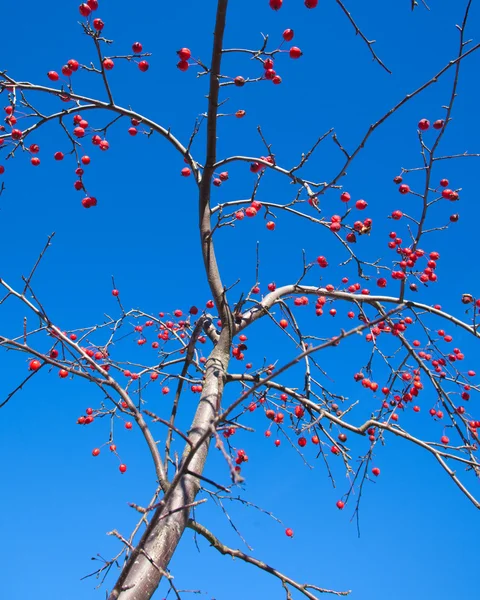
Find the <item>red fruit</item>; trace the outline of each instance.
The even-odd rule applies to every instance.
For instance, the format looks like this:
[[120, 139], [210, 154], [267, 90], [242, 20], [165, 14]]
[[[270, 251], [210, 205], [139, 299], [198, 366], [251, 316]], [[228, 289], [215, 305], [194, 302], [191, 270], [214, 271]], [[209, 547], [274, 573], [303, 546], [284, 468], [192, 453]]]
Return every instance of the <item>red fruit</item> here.
[[235, 116], [238, 118], [243, 118], [245, 116], [246, 112], [245, 110], [238, 110], [237, 112], [236, 110]]
[[380, 469], [378, 467], [374, 467], [372, 470], [372, 474], [376, 476], [379, 476], [380, 472]]
[[92, 197], [84, 197], [86, 198], [82, 199], [82, 204], [84, 207], [85, 208], [89, 208], [97, 205], [97, 201], [96, 198]]
[[141, 70], [139, 71], [146, 72], [149, 68], [149, 63], [145, 60], [143, 60], [138, 63], [138, 68]]
[[29, 366], [29, 370], [34, 371], [36, 371], [40, 369], [41, 365], [40, 361], [36, 359], [34, 359], [30, 361]]
[[317, 262], [321, 268], [326, 268], [328, 265], [327, 259], [323, 256], [319, 256], [318, 258], [317, 256]]
[[244, 217], [245, 216], [243, 211], [237, 211], [235, 214], [235, 218], [238, 220], [242, 220]]
[[440, 181], [440, 185], [443, 187], [447, 187], [449, 184], [449, 183], [448, 179], [441, 179]]
[[48, 78], [52, 81], [58, 81], [59, 77], [58, 73], [54, 71], [49, 71], [47, 74]]
[[116, 297], [119, 295], [119, 290], [117, 289], [113, 289], [112, 291], [112, 295]]
[[227, 180], [228, 180], [229, 177], [228, 172], [227, 173], [226, 171], [219, 174], [219, 179], [223, 182]]
[[430, 122], [426, 119], [421, 119], [418, 124], [418, 128], [423, 131], [428, 130], [430, 126]]
[[167, 395], [170, 391], [170, 389], [166, 386], [162, 388], [162, 393], [163, 395]]
[[266, 227], [268, 230], [273, 231], [275, 228], [275, 223], [273, 221], [269, 221], [268, 223], [267, 221]]
[[87, 0], [87, 3], [91, 10], [94, 11], [98, 9], [98, 0]]
[[269, 0], [269, 4], [272, 9], [276, 11], [280, 9], [282, 7], [283, 1], [284, 0]]
[[306, 438], [302, 437], [301, 437], [299, 438], [298, 439], [298, 444], [300, 447], [304, 447], [306, 446], [307, 442]]
[[433, 128], [437, 130], [441, 129], [443, 128], [445, 123], [444, 120], [436, 120], [433, 125]]
[[98, 31], [102, 31], [104, 27], [104, 22], [99, 18], [97, 18], [93, 20], [93, 27]]
[[288, 327], [288, 321], [286, 319], [282, 319], [279, 321], [279, 325], [284, 329]]
[[387, 280], [384, 278], [379, 278], [377, 281], [377, 285], [382, 288], [385, 288], [387, 285]]
[[132, 136], [136, 136], [138, 132], [138, 131], [135, 127], [131, 127], [128, 129], [128, 133]]
[[282, 35], [284, 40], [288, 42], [292, 40], [294, 36], [294, 30], [290, 29], [285, 29]]
[[181, 171], [181, 175], [184, 177], [189, 177], [191, 173], [191, 171], [188, 167], [184, 167]]
[[119, 469], [122, 474], [126, 472], [127, 470], [127, 466], [124, 464], [120, 464]]
[[238, 76], [234, 78], [234, 84], [238, 87], [243, 87], [245, 83], [245, 79], [242, 76]]
[[410, 188], [407, 184], [403, 184], [399, 186], [399, 192], [402, 194], [407, 194], [410, 192]]
[[109, 58], [105, 58], [103, 61], [103, 66], [105, 70], [111, 70], [114, 68], [114, 64], [113, 60]]
[[79, 11], [82, 16], [87, 17], [89, 16], [92, 10], [90, 6], [86, 3], [82, 3], [79, 7]]
[[347, 192], [343, 192], [340, 197], [340, 198], [342, 202], [346, 202], [350, 201], [351, 197], [349, 193]]
[[32, 154], [36, 154], [40, 151], [40, 147], [36, 144], [31, 144], [29, 148], [29, 149]]
[[289, 54], [291, 59], [297, 59], [301, 57], [302, 55], [301, 49], [295, 46], [291, 48], [290, 49]]
[[393, 220], [398, 220], [402, 218], [403, 214], [400, 210], [395, 210], [397, 211], [392, 212], [391, 216]]
[[190, 49], [186, 48], [181, 48], [181, 49], [177, 51], [177, 54], [182, 61], [187, 61], [189, 60], [191, 56], [191, 52]]
[[89, 156], [83, 156], [81, 159], [82, 164], [86, 165], [90, 164], [91, 160]]
[[131, 422], [126, 422], [125, 424], [125, 428], [129, 430], [132, 429], [133, 425]]
[[304, 3], [307, 8], [310, 9], [316, 8], [318, 4], [318, 0], [305, 0], [305, 2]]
[[249, 217], [253, 217], [257, 215], [257, 211], [252, 205], [245, 210], [245, 214]]
[[62, 152], [58, 151], [59, 152], [55, 152], [54, 157], [55, 160], [59, 161], [63, 160], [64, 156], [64, 154]]
[[361, 199], [362, 200], [358, 200], [355, 205], [358, 210], [363, 210], [367, 207], [367, 203], [365, 200]]
[[66, 378], [68, 375], [69, 374], [67, 370], [63, 369], [62, 368], [59, 372], [59, 377], [62, 378]]
[[345, 504], [343, 501], [339, 500], [340, 501], [337, 501], [336, 505], [338, 509], [342, 510], [344, 508]]
[[440, 438], [441, 443], [445, 445], [449, 444], [449, 438], [445, 435]]
[[23, 132], [17, 129], [12, 129], [11, 134], [12, 139], [15, 140], [20, 140], [23, 136]]
[[287, 528], [285, 531], [285, 534], [289, 537], [293, 537], [294, 533], [292, 529], [291, 528]]
[[70, 59], [69, 61], [68, 59], [67, 65], [72, 72], [76, 72], [79, 68], [79, 62], [74, 59]]
[[[298, 418], [302, 418], [305, 412], [305, 409], [302, 407], [304, 406], [297, 405], [294, 410], [295, 416]], [[281, 399], [286, 401], [288, 397], [287, 397], [286, 393], [281, 395], [286, 397], [284, 398]]]
[[140, 42], [136, 42], [132, 44], [132, 49], [133, 53], [138, 54], [139, 54], [142, 52], [143, 48], [142, 44]]
[[66, 77], [70, 77], [72, 75], [72, 71], [69, 67], [68, 65], [64, 65], [61, 70], [63, 75]]
[[177, 63], [177, 67], [180, 71], [184, 72], [187, 71], [189, 67], [189, 63], [186, 61], [180, 61]]
[[40, 159], [37, 157], [32, 157], [30, 161], [33, 166], [38, 166], [40, 163]]
[[92, 456], [96, 457], [97, 456], [100, 454], [100, 449], [98, 448], [94, 448], [92, 451]]
[[75, 127], [73, 131], [74, 135], [79, 138], [80, 138], [84, 137], [85, 133], [85, 132], [84, 128], [80, 127]]

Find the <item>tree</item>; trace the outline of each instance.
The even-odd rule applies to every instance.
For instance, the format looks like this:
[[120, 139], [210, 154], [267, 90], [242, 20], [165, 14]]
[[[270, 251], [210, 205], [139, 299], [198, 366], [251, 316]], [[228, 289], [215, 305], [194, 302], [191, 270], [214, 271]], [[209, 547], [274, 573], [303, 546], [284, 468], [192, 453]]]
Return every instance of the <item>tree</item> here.
[[[337, 509], [351, 509], [357, 518], [366, 483], [383, 476], [378, 465], [386, 443], [412, 444], [434, 459], [473, 506], [480, 507], [470, 480], [479, 474], [477, 422], [471, 395], [478, 390], [476, 375], [463, 347], [478, 336], [479, 301], [466, 262], [465, 273], [455, 273], [466, 293], [458, 293], [452, 282], [438, 295], [442, 260], [453, 251], [446, 241], [459, 220], [457, 204], [464, 195], [458, 184], [466, 162], [480, 156], [455, 146], [445, 151], [465, 63], [477, 61], [478, 44], [467, 37], [472, 0], [465, 4], [458, 27], [443, 36], [456, 41], [456, 51], [404, 94], [390, 108], [381, 110], [371, 124], [353, 141], [329, 124], [319, 132], [309, 131], [310, 145], [294, 162], [288, 147], [281, 148], [283, 135], [294, 144], [295, 124], [282, 120], [257, 129], [258, 141], [249, 135], [254, 125], [242, 103], [251, 95], [266, 94], [258, 104], [267, 111], [287, 84], [281, 76], [299, 70], [304, 78], [320, 76], [302, 50], [302, 33], [288, 29], [279, 32], [274, 11], [262, 25], [276, 30], [257, 44], [229, 45], [227, 32], [229, 0], [217, 0], [214, 15], [202, 14], [202, 31], [214, 30], [210, 60], [199, 59], [194, 48], [178, 49], [178, 74], [188, 78], [194, 71], [207, 92], [206, 106], [187, 135], [184, 124], [179, 135], [155, 113], [137, 111], [135, 94], [125, 103], [117, 101], [115, 74], [122, 69], [119, 94], [138, 90], [132, 71], [148, 80], [150, 55], [139, 41], [127, 52], [112, 53], [108, 20], [102, 21], [97, 0], [80, 5], [80, 26], [96, 52], [91, 58], [71, 59], [59, 71], [48, 70], [48, 79], [34, 84], [8, 69], [0, 71], [0, 91], [5, 99], [5, 123], [0, 134], [2, 201], [15, 194], [16, 180], [8, 180], [10, 165], [45, 167], [43, 131], [55, 136], [54, 160], [74, 164], [76, 192], [83, 192], [78, 219], [102, 219], [105, 228], [120, 218], [114, 198], [100, 197], [93, 189], [102, 184], [91, 172], [102, 161], [117, 130], [141, 139], [143, 153], [160, 137], [164, 143], [157, 173], [139, 173], [153, 180], [158, 195], [171, 175], [166, 147], [176, 155], [176, 198], [160, 202], [177, 203], [179, 214], [192, 213], [195, 196], [198, 235], [189, 216], [186, 231], [180, 219], [165, 226], [183, 234], [178, 243], [189, 247], [181, 258], [185, 262], [200, 244], [204, 272], [177, 264], [177, 276], [190, 291], [164, 312], [126, 308], [121, 284], [111, 281], [117, 314], [89, 326], [60, 324], [35, 284], [49, 258], [52, 235], [19, 286], [3, 278], [1, 347], [26, 355], [28, 372], [4, 397], [1, 408], [12, 410], [21, 390], [48, 376], [65, 380], [62, 385], [90, 382], [98, 391], [76, 423], [103, 441], [91, 450], [94, 458], [109, 452], [118, 457], [118, 471], [127, 478], [129, 443], [118, 446], [119, 429], [138, 429], [152, 458], [151, 499], [132, 499], [131, 508], [139, 518], [129, 537], [115, 529], [110, 532], [119, 544], [116, 556], [103, 560], [94, 576], [111, 579], [109, 599], [142, 600], [152, 597], [163, 578], [172, 597], [182, 597], [168, 566], [187, 531], [219, 551], [272, 575], [283, 586], [287, 598], [349, 593], [303, 583], [293, 574], [274, 569], [251, 553], [225, 544], [202, 521], [203, 504], [235, 502], [255, 508], [242, 494], [251, 472], [246, 447], [253, 444], [290, 445], [305, 463], [318, 457], [333, 482], [343, 470], [348, 484], [338, 484]], [[350, 175], [377, 133], [395, 119], [406, 127], [394, 136], [416, 136], [421, 160], [415, 167], [400, 167], [394, 140], [360, 165], [369, 169], [368, 180], [391, 190], [388, 205], [359, 174], [360, 185]], [[390, 69], [342, 1], [335, 2], [358, 37], [353, 42], [363, 61], [370, 52], [378, 84], [388, 86]], [[289, 252], [295, 252], [295, 277], [265, 282], [282, 242], [274, 241], [283, 226], [289, 232]], [[321, 95], [300, 90], [302, 109], [323, 111], [323, 97], [344, 93], [345, 82], [340, 78], [335, 88], [327, 78]], [[402, 121], [402, 111], [430, 93], [439, 82], [441, 102], [427, 95], [421, 109], [442, 114]], [[156, 239], [149, 245], [155, 265], [176, 257]], [[203, 309], [192, 304], [199, 280], [206, 280], [211, 296]], [[298, 231], [318, 240], [319, 250], [314, 257], [295, 236], [297, 222], [304, 223]], [[255, 247], [254, 282], [238, 262]], [[232, 19], [232, 39], [253, 39], [254, 32], [237, 31]], [[309, 10], [315, 19], [317, 2], [308, 0], [294, 12]], [[142, 196], [131, 202], [133, 215], [142, 214]], [[164, 80], [168, 101], [175, 91], [168, 74]], [[67, 193], [50, 173], [52, 189], [66, 197]], [[285, 11], [281, 0], [269, 0], [270, 9]], [[397, 170], [393, 179], [378, 163]], [[120, 170], [102, 176], [123, 179]], [[255, 222], [260, 244], [249, 231]], [[445, 179], [446, 164], [456, 180]], [[267, 440], [249, 441], [263, 431]], [[288, 538], [295, 533], [288, 523], [284, 529]], [[211, 473], [207, 467], [222, 458]], [[62, 287], [58, 278], [50, 288]]]

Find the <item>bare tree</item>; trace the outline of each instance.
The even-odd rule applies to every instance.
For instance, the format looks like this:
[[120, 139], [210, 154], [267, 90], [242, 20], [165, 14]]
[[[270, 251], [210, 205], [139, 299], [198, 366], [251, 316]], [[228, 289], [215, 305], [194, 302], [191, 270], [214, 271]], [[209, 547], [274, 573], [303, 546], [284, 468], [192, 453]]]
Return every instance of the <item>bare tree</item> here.
[[[241, 466], [249, 457], [232, 442], [237, 431], [254, 432], [246, 417], [258, 410], [268, 422], [267, 437], [277, 430], [301, 453], [307, 443], [314, 446], [330, 472], [330, 460], [341, 460], [351, 485], [337, 505], [340, 510], [351, 500], [357, 513], [364, 483], [380, 471], [371, 465], [375, 450], [393, 436], [418, 446], [435, 459], [458, 488], [478, 509], [480, 504], [469, 487], [469, 477], [479, 475], [477, 422], [464, 405], [478, 389], [474, 372], [461, 370], [462, 351], [446, 347], [452, 338], [446, 330], [457, 326], [477, 338], [480, 302], [472, 291], [457, 300], [465, 315], [459, 316], [417, 300], [417, 292], [436, 281], [437, 252], [425, 253], [419, 245], [429, 233], [448, 228], [432, 224], [431, 215], [438, 204], [458, 201], [459, 193], [444, 182], [436, 187], [432, 178], [436, 163], [480, 154], [440, 152], [459, 89], [461, 67], [480, 47], [465, 35], [472, 1], [466, 3], [463, 20], [457, 27], [458, 51], [447, 64], [370, 125], [354, 149], [345, 148], [334, 129], [319, 133], [317, 139], [294, 166], [280, 165], [260, 127], [258, 132], [265, 149], [265, 156], [219, 155], [217, 148], [223, 118], [243, 118], [245, 112], [227, 113], [225, 89], [267, 80], [282, 83], [275, 67], [284, 60], [283, 45], [272, 49], [267, 35], [258, 49], [224, 47], [228, 0], [217, 0], [211, 57], [207, 65], [192, 56], [187, 47], [179, 50], [179, 69], [193, 69], [209, 82], [206, 110], [199, 117], [189, 140], [181, 142], [166, 125], [117, 103], [108, 76], [116, 61], [136, 62], [142, 71], [148, 71], [147, 54], [137, 42], [129, 54], [107, 55], [112, 42], [103, 35], [104, 23], [95, 16], [99, 2], [91, 0], [80, 6], [83, 32], [93, 41], [99, 60], [83, 65], [72, 60], [63, 68], [64, 84], [55, 72], [48, 73], [53, 86], [17, 80], [13, 74], [0, 70], [0, 93], [7, 97], [6, 126], [0, 131], [0, 149], [6, 164], [20, 153], [30, 153], [32, 165], [40, 164], [36, 145], [28, 142], [47, 123], [58, 122], [71, 144], [71, 159], [77, 163], [77, 189], [84, 190], [83, 208], [95, 210], [96, 200], [86, 189], [83, 141], [87, 136], [103, 150], [108, 150], [108, 129], [129, 119], [131, 135], [161, 136], [186, 164], [181, 174], [193, 177], [197, 186], [200, 245], [212, 299], [204, 310], [155, 315], [136, 309], [126, 310], [113, 280], [113, 294], [118, 298], [118, 316], [76, 331], [63, 331], [34, 290], [33, 279], [52, 241], [52, 236], [19, 288], [0, 278], [5, 293], [0, 303], [5, 311], [13, 300], [23, 305], [26, 317], [15, 338], [0, 334], [1, 347], [29, 355], [29, 373], [0, 404], [4, 407], [42, 368], [59, 373], [60, 377], [83, 378], [98, 387], [104, 402], [77, 421], [85, 426], [100, 418], [112, 424], [107, 445], [116, 453], [112, 426], [120, 419], [129, 427], [137, 424], [151, 455], [156, 482], [147, 506], [131, 505], [139, 514], [138, 523], [128, 538], [116, 531], [109, 532], [120, 541], [120, 551], [93, 574], [103, 579], [123, 560], [118, 578], [108, 596], [110, 600], [145, 600], [153, 596], [162, 578], [166, 578], [175, 597], [180, 598], [168, 566], [187, 528], [204, 539], [216, 550], [261, 569], [279, 580], [289, 599], [293, 590], [313, 600], [322, 593], [349, 594], [299, 582], [247, 553], [227, 546], [196, 519], [195, 508], [205, 502], [232, 499], [249, 505], [245, 499], [233, 495], [243, 481]], [[393, 233], [389, 242], [394, 258], [366, 261], [354, 246], [360, 236], [371, 234], [372, 220], [355, 218], [366, 205], [359, 199], [355, 206], [342, 186], [342, 178], [378, 128], [405, 105], [450, 73], [452, 83], [443, 118], [433, 123], [434, 137], [426, 140], [427, 120], [420, 121], [418, 135], [422, 166], [402, 170], [395, 180], [401, 194], [417, 201], [413, 214], [396, 211], [390, 217], [404, 225], [405, 241]], [[276, 216], [285, 213], [314, 222], [345, 254], [345, 264], [355, 263], [359, 281], [336, 287], [319, 282], [318, 273], [328, 266], [328, 257], [320, 256], [311, 263], [306, 256], [297, 280], [277, 288], [273, 282], [261, 296], [258, 271], [256, 285], [242, 292], [234, 274], [219, 271], [214, 244], [216, 233], [247, 218], [259, 218], [263, 212], [268, 230], [274, 230]], [[317, 356], [320, 352], [336, 348], [353, 336], [371, 343], [371, 358], [354, 377], [365, 393], [380, 399], [375, 409], [350, 400], [330, 386]], [[264, 319], [274, 322], [294, 349], [291, 361], [282, 365], [265, 364], [254, 370], [244, 365], [248, 330]], [[323, 337], [305, 332], [297, 315], [311, 301], [319, 318], [326, 310], [335, 315], [337, 303], [346, 303], [359, 324], [338, 328], [336, 335]], [[420, 409], [415, 400], [420, 394], [432, 398], [431, 416], [446, 421], [448, 429], [437, 442], [421, 438], [399, 424], [399, 414]], [[158, 353], [154, 365], [111, 358], [111, 350], [133, 321], [140, 345], [147, 343], [147, 332], [156, 332]], [[256, 177], [251, 196], [215, 204], [211, 190], [228, 180], [228, 164], [246, 162]], [[330, 142], [343, 159], [338, 172], [326, 182], [303, 178], [304, 169], [318, 146]], [[292, 200], [260, 200], [262, 180], [269, 171], [287, 179], [295, 190]], [[260, 65], [261, 77], [232, 77], [223, 63], [228, 54], [237, 54]], [[104, 99], [87, 97], [75, 88], [75, 72], [80, 68], [103, 80]], [[183, 397], [188, 389], [199, 395], [194, 418], [187, 431], [177, 425]], [[343, 2], [335, 0], [380, 69], [390, 72]], [[213, 481], [206, 469], [208, 455], [218, 449], [225, 459], [227, 481]], [[327, 217], [319, 204], [327, 193], [341, 195], [345, 214]], [[356, 462], [346, 441], [351, 434], [364, 439], [364, 453]], [[373, 278], [382, 290], [391, 279], [396, 289], [391, 295], [372, 293], [361, 284]], [[421, 172], [424, 186], [418, 192], [405, 183], [411, 171]], [[163, 394], [162, 416], [151, 411], [146, 398]], [[383, 386], [377, 382], [373, 367], [379, 362], [388, 375]], [[225, 385], [238, 390], [235, 402], [223, 401]], [[90, 113], [96, 120], [106, 115], [106, 125], [94, 129], [86, 120]], [[291, 366], [304, 365], [301, 386]], [[423, 331], [424, 343], [409, 333], [414, 326]], [[273, 10], [281, 9], [283, 0], [269, 0]], [[288, 53], [297, 59], [302, 52], [294, 45]], [[294, 34], [287, 29], [283, 40], [289, 42]], [[306, 8], [315, 8], [318, 2], [306, 0]], [[205, 143], [200, 143], [201, 128], [205, 128]], [[285, 374], [293, 379], [291, 384], [282, 383]]]

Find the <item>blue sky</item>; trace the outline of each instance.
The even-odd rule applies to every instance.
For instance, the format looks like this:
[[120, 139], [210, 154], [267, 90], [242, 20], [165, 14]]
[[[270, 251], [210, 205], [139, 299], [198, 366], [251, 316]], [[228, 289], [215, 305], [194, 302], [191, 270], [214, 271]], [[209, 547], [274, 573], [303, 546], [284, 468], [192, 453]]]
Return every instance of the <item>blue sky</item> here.
[[[51, 231], [57, 234], [35, 281], [35, 290], [58, 325], [68, 330], [102, 321], [104, 314], [116, 314], [117, 306], [110, 292], [113, 273], [124, 305], [155, 313], [204, 305], [209, 298], [198, 242], [195, 184], [179, 176], [184, 161], [159, 137], [128, 136], [128, 123], [122, 121], [109, 130], [110, 151], [103, 153], [85, 143], [92, 160], [85, 179], [99, 206], [85, 211], [74, 188], [73, 161], [54, 162], [53, 151], [69, 149], [59, 125], [48, 125], [30, 141], [40, 143], [42, 166], [33, 168], [24, 154], [4, 162], [6, 191], [0, 198], [0, 276], [15, 285], [30, 269]], [[329, 588], [352, 589], [352, 600], [414, 599], [461, 600], [474, 595], [479, 527], [477, 512], [429, 456], [399, 440], [392, 439], [375, 453], [381, 476], [365, 488], [361, 506], [361, 538], [357, 534], [350, 504], [341, 513], [334, 506], [349, 486], [340, 467], [335, 472], [336, 490], [310, 447], [306, 452], [312, 470], [285, 444], [277, 449], [263, 435], [265, 420], [255, 413], [248, 423], [258, 431], [239, 440], [249, 454], [244, 498], [273, 512], [285, 525], [232, 502], [231, 515], [258, 557], [295, 578]], [[459, 38], [454, 25], [462, 20], [465, 2], [434, 2], [429, 13], [420, 5], [412, 15], [407, 0], [390, 3], [373, 0], [363, 7], [350, 6], [353, 14], [393, 74], [389, 75], [376, 64], [333, 0], [309, 12], [300, 0], [286, 0], [278, 14], [267, 3], [230, 1], [226, 47], [258, 48], [263, 31], [275, 49], [285, 28], [291, 27], [304, 56], [296, 62], [283, 55], [277, 61], [283, 85], [259, 84], [224, 90], [225, 112], [248, 111], [244, 119], [225, 118], [220, 121], [218, 155], [261, 155], [265, 152], [255, 127], [260, 125], [281, 166], [292, 167], [320, 134], [334, 127], [343, 145], [352, 150], [372, 123], [456, 56]], [[127, 536], [135, 518], [127, 503], [147, 504], [154, 485], [154, 472], [138, 432], [119, 431], [117, 443], [130, 470], [120, 477], [115, 459], [104, 452], [94, 460], [90, 451], [109, 436], [106, 422], [79, 428], [76, 417], [102, 401], [96, 389], [82, 381], [62, 380], [44, 370], [0, 411], [0, 451], [2, 458], [1, 510], [3, 593], [10, 600], [38, 597], [50, 600], [103, 598], [94, 581], [79, 579], [96, 568], [91, 556], [114, 556], [119, 545], [104, 534], [114, 528]], [[115, 40], [113, 54], [125, 54], [138, 39], [152, 55], [148, 74], [119, 61], [109, 76], [117, 103], [134, 108], [170, 129], [186, 144], [197, 116], [205, 110], [206, 79], [176, 70], [176, 49], [187, 45], [195, 56], [208, 63], [215, 3], [144, 3], [139, 10], [104, 0], [97, 14], [106, 22], [105, 35]], [[452, 80], [450, 73], [399, 112], [374, 134], [342, 183], [354, 198], [366, 198], [374, 225], [372, 236], [363, 236], [356, 247], [364, 258], [391, 260], [386, 242], [393, 223], [386, 218], [395, 208], [419, 214], [414, 198], [401, 198], [391, 180], [404, 167], [421, 166], [416, 125], [420, 118], [443, 118]], [[256, 241], [260, 242], [260, 283], [263, 291], [271, 280], [279, 285], [296, 281], [302, 267], [302, 248], [309, 261], [326, 254], [330, 263], [323, 282], [338, 285], [342, 276], [355, 277], [353, 267], [336, 268], [347, 257], [327, 232], [311, 224], [278, 213], [276, 232], [267, 232], [262, 216], [219, 231], [216, 251], [226, 286], [241, 280], [230, 297], [254, 284]], [[76, 1], [40, 3], [24, 0], [21, 21], [2, 28], [0, 68], [16, 79], [48, 85], [47, 71], [59, 69], [70, 57], [85, 63], [95, 59], [93, 48], [81, 31]], [[448, 178], [461, 192], [461, 202], [453, 205], [461, 220], [445, 232], [432, 233], [421, 246], [441, 253], [438, 282], [417, 296], [427, 303], [438, 303], [459, 317], [465, 316], [461, 293], [478, 294], [478, 158], [440, 162], [433, 179]], [[218, 554], [200, 540], [200, 555], [187, 531], [171, 566], [179, 589], [202, 589], [205, 598], [232, 600], [282, 597], [282, 587], [267, 575]], [[465, 59], [452, 124], [444, 138], [442, 154], [479, 152], [480, 122], [477, 118], [479, 54]], [[336, 387], [361, 404], [351, 419], [358, 423], [371, 409], [372, 398], [353, 384], [353, 374], [369, 357], [363, 341], [354, 339], [317, 357]], [[249, 333], [248, 359], [255, 363], [291, 360], [295, 351], [271, 325], [263, 323]], [[342, 165], [342, 155], [328, 140], [317, 151], [303, 172], [308, 179], [329, 180]], [[229, 166], [230, 180], [212, 194], [220, 202], [249, 197], [255, 178], [244, 163]], [[0, 399], [9, 393], [28, 371], [25, 355], [1, 354]], [[434, 393], [425, 391], [420, 415], [406, 414], [402, 424], [428, 439], [439, 439], [443, 429], [427, 415]], [[229, 545], [242, 545], [220, 510], [209, 504], [199, 510], [198, 517]], [[278, 174], [266, 174], [258, 199], [282, 202], [293, 198], [296, 190]], [[336, 319], [315, 320], [300, 311], [298, 316], [313, 335], [331, 335], [349, 324], [341, 304]], [[0, 334], [15, 335], [22, 330], [23, 308], [10, 304], [0, 308]], [[245, 55], [227, 55], [223, 73], [256, 78], [260, 68]], [[477, 346], [466, 333], [449, 327], [465, 355], [465, 367], [479, 370]], [[139, 350], [130, 335], [118, 347], [118, 358], [129, 360], [152, 352], [149, 347]], [[78, 72], [76, 91], [103, 94], [91, 74]], [[226, 482], [229, 477], [223, 461], [213, 454], [207, 475]], [[343, 210], [335, 190], [320, 200], [326, 216]], [[445, 201], [432, 212], [432, 227], [446, 223], [453, 207]], [[468, 37], [474, 37], [480, 23], [480, 8], [473, 4]], [[195, 406], [196, 396], [186, 395], [185, 426]], [[105, 126], [109, 119], [93, 111], [88, 119], [97, 127]], [[422, 190], [419, 174], [407, 178], [412, 189]], [[301, 387], [299, 370], [283, 380]], [[193, 152], [203, 161], [202, 134]], [[163, 402], [158, 390], [152, 393], [153, 408]], [[295, 529], [293, 540], [284, 535], [285, 526]], [[39, 97], [38, 105], [48, 111], [49, 101]], [[470, 479], [471, 490], [478, 494], [478, 482]], [[318, 284], [320, 271], [314, 270], [311, 281]], [[405, 223], [394, 224], [405, 237]], [[352, 443], [358, 454], [368, 447]]]

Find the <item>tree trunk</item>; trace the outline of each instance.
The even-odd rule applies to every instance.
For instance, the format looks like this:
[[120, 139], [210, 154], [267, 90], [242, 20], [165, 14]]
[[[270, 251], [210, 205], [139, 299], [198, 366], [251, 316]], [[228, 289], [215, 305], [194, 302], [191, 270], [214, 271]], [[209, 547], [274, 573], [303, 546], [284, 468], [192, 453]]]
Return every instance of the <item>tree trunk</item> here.
[[[165, 506], [157, 509], [141, 539], [129, 558], [114, 588], [109, 596], [109, 600], [149, 600], [157, 588], [179, 543], [188, 522], [190, 509], [177, 510], [194, 501], [200, 487], [199, 479], [190, 475], [183, 475], [173, 490]], [[201, 398], [188, 436], [193, 446], [208, 432], [217, 414], [220, 406], [230, 351], [230, 337], [225, 330], [217, 345], [212, 352], [206, 364], [206, 374]], [[188, 467], [189, 471], [199, 474], [203, 472], [210, 444], [209, 436], [195, 454]], [[187, 444], [182, 460], [183, 464], [191, 449]], [[176, 510], [178, 511], [165, 518], [161, 516]]]

